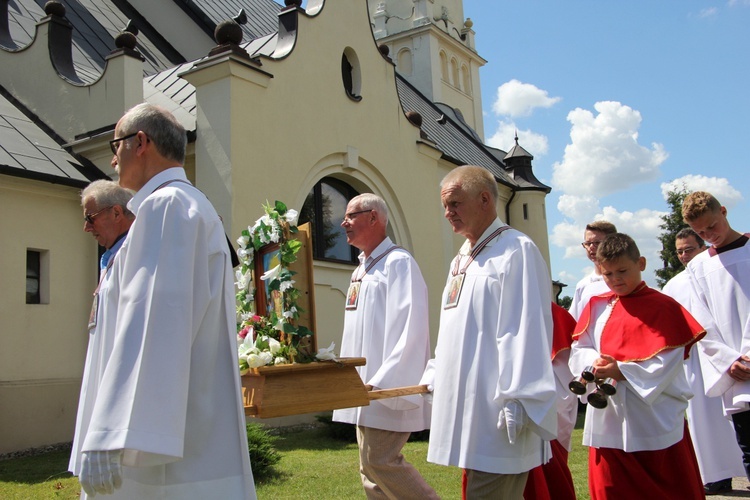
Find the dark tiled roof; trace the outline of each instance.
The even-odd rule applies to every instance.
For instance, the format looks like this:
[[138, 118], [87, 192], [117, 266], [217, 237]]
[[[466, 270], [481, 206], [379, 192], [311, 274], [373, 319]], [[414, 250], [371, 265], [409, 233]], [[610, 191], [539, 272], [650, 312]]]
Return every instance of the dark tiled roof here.
[[205, 16], [213, 24], [209, 27], [212, 32], [219, 23], [235, 17], [243, 8], [247, 16], [247, 22], [242, 26], [245, 42], [276, 32], [278, 28], [278, 13], [283, 7], [272, 0], [173, 0], [185, 10], [193, 12], [200, 16]]
[[[129, 18], [119, 10], [111, 0], [60, 0], [66, 7], [66, 18], [73, 26], [73, 59], [77, 74], [83, 83], [91, 83], [98, 79], [103, 70], [106, 56], [115, 49], [114, 38], [125, 28]], [[13, 41], [17, 48], [25, 47], [31, 42], [36, 33], [35, 24], [45, 16], [43, 6], [47, 0], [16, 0], [9, 3], [9, 27]], [[142, 32], [138, 37], [138, 50], [145, 56], [144, 69], [144, 76], [152, 74], [185, 60], [175, 53], [169, 58], [164, 51], [172, 47], [158, 48], [156, 43], [143, 33], [144, 29], [148, 32], [148, 25], [139, 26], [136, 19], [135, 24]]]
[[443, 109], [428, 99], [401, 76], [397, 72], [396, 77], [397, 88], [402, 107], [404, 112], [417, 111], [423, 118], [422, 130], [427, 134], [427, 138], [435, 143], [446, 159], [461, 165], [469, 164], [482, 166], [486, 168], [503, 184], [514, 187], [517, 185], [504, 169], [502, 161], [490, 152], [486, 146], [481, 143], [473, 132], [467, 132], [465, 124], [458, 124], [455, 115], [445, 113]]
[[0, 91], [0, 173], [79, 187], [83, 187], [93, 179], [101, 177], [101, 173], [85, 166], [61, 147], [50, 135], [19, 109], [13, 102]]

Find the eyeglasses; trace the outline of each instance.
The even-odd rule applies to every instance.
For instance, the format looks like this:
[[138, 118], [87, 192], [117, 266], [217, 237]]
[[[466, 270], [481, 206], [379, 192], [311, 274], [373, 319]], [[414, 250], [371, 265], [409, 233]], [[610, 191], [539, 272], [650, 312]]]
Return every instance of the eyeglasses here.
[[117, 143], [134, 137], [137, 136], [138, 132], [133, 133], [120, 138], [116, 138], [112, 140], [109, 141], [110, 146], [112, 151], [116, 156], [117, 152]]
[[92, 214], [86, 214], [84, 217], [84, 221], [92, 225], [94, 224], [94, 220], [95, 218], [106, 210], [113, 208], [113, 206], [107, 206]]
[[597, 246], [602, 243], [600, 242], [602, 241], [593, 241], [587, 242], [589, 241], [585, 242], [582, 242], [581, 244], [584, 248], [588, 248]]
[[681, 249], [677, 249], [676, 251], [677, 255], [689, 254], [698, 249], [694, 247], [686, 247], [688, 248]]
[[360, 214], [370, 212], [374, 210], [370, 209], [369, 210], [365, 210], [353, 212], [345, 214], [345, 215], [342, 222], [352, 222], [355, 217]]

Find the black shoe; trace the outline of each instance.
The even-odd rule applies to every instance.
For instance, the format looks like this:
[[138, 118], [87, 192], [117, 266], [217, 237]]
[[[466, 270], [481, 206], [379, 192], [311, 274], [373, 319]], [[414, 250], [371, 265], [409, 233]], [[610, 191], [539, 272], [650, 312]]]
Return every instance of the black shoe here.
[[704, 485], [704, 490], [706, 495], [717, 495], [725, 493], [732, 491], [732, 478], [727, 478], [716, 482], [708, 483]]

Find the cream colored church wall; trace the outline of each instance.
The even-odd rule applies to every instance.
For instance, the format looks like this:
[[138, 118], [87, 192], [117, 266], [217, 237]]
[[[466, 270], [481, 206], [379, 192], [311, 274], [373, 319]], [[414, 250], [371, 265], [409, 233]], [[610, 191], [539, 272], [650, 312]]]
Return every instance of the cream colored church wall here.
[[[72, 439], [77, 401], [88, 338], [86, 325], [91, 301], [91, 293], [96, 285], [96, 244], [89, 234], [84, 233], [79, 197], [80, 190], [0, 175], [0, 205], [5, 216], [0, 219], [0, 234], [13, 236], [0, 238], [0, 338], [0, 453]], [[42, 274], [47, 276], [48, 288], [42, 295], [43, 304], [26, 304], [26, 249], [42, 251]]]
[[[439, 152], [427, 146], [418, 146], [419, 132], [404, 116], [396, 93], [394, 67], [380, 55], [368, 28], [366, 6], [355, 2], [327, 2], [321, 13], [312, 19], [301, 16], [295, 49], [283, 60], [262, 60], [262, 69], [273, 75], [267, 82], [257, 83], [232, 61], [199, 70], [185, 77], [196, 84], [198, 93], [198, 140], [196, 144], [196, 174], [200, 188], [217, 194], [223, 190], [231, 197], [231, 240], [262, 214], [261, 203], [278, 199], [299, 210], [312, 187], [325, 176], [336, 176], [361, 191], [372, 191], [384, 197], [392, 213], [391, 220], [396, 240], [415, 254], [430, 289], [432, 332], [437, 332], [438, 302], [453, 249], [442, 250], [444, 241], [453, 239], [440, 207], [438, 182], [450, 167], [439, 160]], [[353, 266], [315, 262], [318, 344], [325, 347], [333, 340], [340, 346], [344, 294]], [[341, 73], [341, 56], [347, 46], [355, 52], [360, 65], [362, 101], [354, 102], [344, 91]], [[320, 36], [334, 30], [340, 33], [337, 37]], [[201, 185], [201, 179], [221, 186]], [[341, 19], [357, 20], [342, 24]]]

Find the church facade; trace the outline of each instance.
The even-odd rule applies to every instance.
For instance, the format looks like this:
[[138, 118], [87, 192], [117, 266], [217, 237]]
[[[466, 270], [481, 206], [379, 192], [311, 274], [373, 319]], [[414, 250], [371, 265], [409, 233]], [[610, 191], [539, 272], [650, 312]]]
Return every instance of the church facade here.
[[414, 254], [429, 287], [433, 343], [438, 332], [439, 302], [449, 264], [462, 242], [443, 218], [438, 182], [456, 165], [477, 164], [493, 172], [500, 190], [499, 217], [533, 238], [549, 263], [545, 202], [549, 189], [533, 176], [531, 155], [516, 142], [507, 152], [484, 145], [479, 69], [486, 61], [476, 53], [471, 21], [464, 17], [461, 0], [308, 0], [304, 8], [299, 1], [231, 0], [88, 0], [48, 2], [43, 9], [34, 1], [0, 2], [0, 235], [0, 332], [0, 453], [71, 440], [88, 336], [86, 324], [97, 277], [97, 244], [84, 230], [79, 191], [95, 178], [115, 178], [109, 146], [117, 119], [130, 107], [144, 100], [170, 109], [189, 132], [187, 175], [216, 205], [231, 241], [262, 214], [261, 204], [281, 200], [313, 224], [314, 278], [318, 346], [341, 341], [344, 297], [357, 256], [338, 227], [350, 197], [368, 191], [383, 196], [390, 209], [389, 236]]

